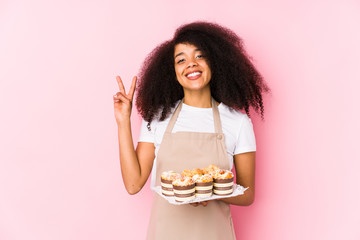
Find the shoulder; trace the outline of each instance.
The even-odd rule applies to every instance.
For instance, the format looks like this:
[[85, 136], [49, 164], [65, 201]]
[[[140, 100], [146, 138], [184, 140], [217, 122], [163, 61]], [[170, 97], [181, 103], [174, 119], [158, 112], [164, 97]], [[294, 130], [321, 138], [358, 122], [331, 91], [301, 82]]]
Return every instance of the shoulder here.
[[232, 108], [222, 103], [219, 106], [219, 111], [221, 119], [222, 119], [233, 122], [237, 122], [237, 123], [245, 121], [251, 121], [247, 114], [240, 111]]
[[[160, 112], [156, 115], [155, 115], [153, 120], [151, 121], [150, 125], [151, 131], [156, 131], [156, 129], [160, 127], [161, 128], [167, 125], [173, 113], [180, 102], [180, 100], [179, 99], [171, 109], [168, 116], [162, 121], [158, 120], [160, 119]], [[148, 122], [143, 119], [143, 124], [147, 126], [148, 124]]]
[[224, 104], [220, 104], [219, 107], [220, 117], [222, 126], [224, 131], [227, 132], [237, 138], [241, 135], [249, 133], [252, 133], [253, 129], [253, 125], [251, 120], [248, 116], [247, 114], [235, 109], [231, 108]]

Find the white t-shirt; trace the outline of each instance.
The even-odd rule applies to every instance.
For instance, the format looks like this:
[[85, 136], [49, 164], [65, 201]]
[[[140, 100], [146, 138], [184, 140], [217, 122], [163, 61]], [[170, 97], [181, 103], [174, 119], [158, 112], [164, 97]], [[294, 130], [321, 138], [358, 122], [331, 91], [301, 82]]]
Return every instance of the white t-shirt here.
[[[227, 153], [231, 170], [233, 166], [233, 156], [237, 154], [256, 151], [256, 146], [255, 137], [251, 120], [247, 115], [236, 110], [230, 111], [229, 107], [222, 103], [218, 105], [220, 115], [222, 130], [224, 134]], [[215, 132], [213, 117], [212, 108], [200, 108], [187, 105], [183, 103], [182, 107], [172, 132], [184, 131], [195, 132]], [[154, 143], [155, 147], [155, 158], [152, 171], [151, 187], [155, 187], [156, 169], [156, 159], [163, 136], [172, 114], [163, 121], [153, 120], [150, 125], [152, 130], [148, 132], [147, 125], [149, 123], [143, 120], [142, 123], [140, 135], [138, 142], [147, 142]], [[175, 109], [174, 107], [171, 111], [172, 113]]]

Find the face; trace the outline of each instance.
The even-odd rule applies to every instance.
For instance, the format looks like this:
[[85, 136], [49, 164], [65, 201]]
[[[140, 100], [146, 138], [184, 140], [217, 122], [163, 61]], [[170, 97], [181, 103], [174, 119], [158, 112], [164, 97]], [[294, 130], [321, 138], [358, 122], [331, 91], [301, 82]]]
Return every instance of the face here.
[[175, 46], [174, 55], [174, 61], [175, 70], [178, 82], [181, 84], [185, 91], [207, 91], [211, 89], [209, 84], [211, 77], [211, 71], [209, 66], [208, 61], [200, 49], [193, 45], [184, 43], [180, 43]]

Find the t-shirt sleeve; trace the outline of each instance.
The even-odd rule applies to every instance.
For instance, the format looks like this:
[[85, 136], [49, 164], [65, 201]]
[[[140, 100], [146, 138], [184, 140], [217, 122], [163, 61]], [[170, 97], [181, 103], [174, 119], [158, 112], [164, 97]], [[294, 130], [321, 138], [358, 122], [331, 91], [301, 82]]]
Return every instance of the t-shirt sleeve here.
[[141, 126], [140, 135], [138, 141], [139, 142], [147, 142], [154, 143], [155, 141], [155, 136], [154, 125], [154, 121], [150, 124], [151, 130], [149, 131], [147, 127], [148, 122], [143, 119], [142, 122]]
[[234, 153], [234, 155], [247, 152], [251, 152], [256, 151], [256, 145], [255, 136], [252, 123], [250, 118], [246, 115], [245, 115], [242, 122], [240, 129], [238, 134], [237, 141]]

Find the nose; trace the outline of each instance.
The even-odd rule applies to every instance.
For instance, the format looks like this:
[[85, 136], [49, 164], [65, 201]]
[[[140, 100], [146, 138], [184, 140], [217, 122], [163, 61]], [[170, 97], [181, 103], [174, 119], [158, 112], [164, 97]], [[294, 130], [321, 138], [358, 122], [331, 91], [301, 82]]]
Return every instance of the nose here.
[[187, 65], [188, 68], [197, 66], [198, 65], [195, 59], [191, 58], [189, 62], [188, 63], [188, 67]]

